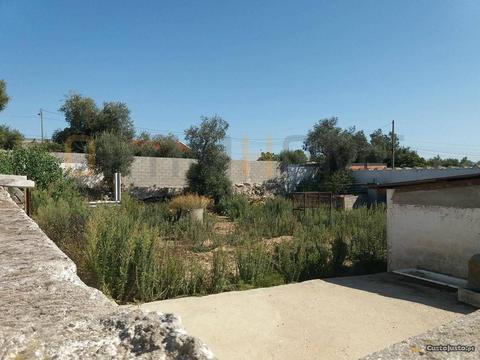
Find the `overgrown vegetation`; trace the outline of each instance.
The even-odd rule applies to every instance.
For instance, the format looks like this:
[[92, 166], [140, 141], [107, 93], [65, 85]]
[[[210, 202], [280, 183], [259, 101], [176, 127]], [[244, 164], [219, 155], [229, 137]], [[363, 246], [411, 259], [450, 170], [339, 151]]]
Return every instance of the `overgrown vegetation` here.
[[50, 184], [58, 181], [64, 177], [58, 161], [55, 157], [50, 154], [41, 146], [28, 146], [30, 147], [19, 148], [9, 151], [0, 151], [0, 174], [24, 175], [29, 179], [35, 181], [37, 189], [46, 189]]
[[[282, 198], [269, 199], [265, 203], [251, 204], [240, 196], [224, 197], [217, 206], [232, 222], [219, 222], [217, 215], [208, 214], [202, 224], [186, 216], [180, 216], [166, 203], [144, 204], [125, 196], [120, 206], [89, 208], [73, 185], [66, 180], [57, 185], [35, 193], [35, 217], [42, 229], [77, 263], [81, 277], [90, 285], [100, 289], [119, 302], [150, 301], [188, 295], [199, 295], [231, 290], [267, 286], [330, 276], [384, 270], [386, 253], [385, 234], [385, 212], [383, 207], [357, 209], [347, 212], [318, 209], [294, 214], [289, 200]], [[225, 232], [218, 229], [219, 224], [230, 225]]]
[[22, 134], [17, 130], [11, 128], [5, 125], [0, 125], [0, 149], [3, 149], [10, 150], [21, 145], [21, 143], [24, 138]]

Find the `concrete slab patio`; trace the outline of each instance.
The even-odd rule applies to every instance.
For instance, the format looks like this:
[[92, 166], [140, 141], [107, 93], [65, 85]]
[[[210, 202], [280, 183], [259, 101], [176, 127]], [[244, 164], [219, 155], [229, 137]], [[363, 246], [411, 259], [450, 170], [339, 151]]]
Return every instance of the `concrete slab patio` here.
[[316, 280], [295, 284], [238, 292], [232, 292], [200, 297], [185, 298], [154, 302], [141, 305], [144, 309], [175, 313], [180, 316], [186, 329], [190, 334], [201, 337], [220, 359], [357, 359], [407, 338], [438, 326], [475, 310], [456, 301], [456, 292], [430, 286], [393, 274], [382, 273], [373, 275]]

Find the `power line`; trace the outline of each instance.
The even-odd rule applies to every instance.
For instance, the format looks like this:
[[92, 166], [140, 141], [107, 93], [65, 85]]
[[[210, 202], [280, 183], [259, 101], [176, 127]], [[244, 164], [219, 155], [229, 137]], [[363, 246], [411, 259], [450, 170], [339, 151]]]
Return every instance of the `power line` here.
[[43, 110], [43, 111], [51, 114], [55, 114], [57, 115], [64, 116], [64, 114], [59, 112], [52, 111], [44, 109]]

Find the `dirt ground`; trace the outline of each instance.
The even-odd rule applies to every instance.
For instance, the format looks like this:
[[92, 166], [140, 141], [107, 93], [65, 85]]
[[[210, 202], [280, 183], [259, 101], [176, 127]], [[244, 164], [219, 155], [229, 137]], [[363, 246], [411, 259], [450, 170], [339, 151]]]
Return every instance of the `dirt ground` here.
[[219, 359], [355, 359], [417, 334], [438, 326], [474, 309], [457, 302], [456, 293], [435, 287], [427, 286], [393, 274], [382, 273], [373, 275], [316, 280], [295, 284], [237, 292], [232, 292], [200, 297], [193, 297], [161, 301], [141, 305], [143, 309], [174, 313], [180, 316], [187, 331], [205, 341]]

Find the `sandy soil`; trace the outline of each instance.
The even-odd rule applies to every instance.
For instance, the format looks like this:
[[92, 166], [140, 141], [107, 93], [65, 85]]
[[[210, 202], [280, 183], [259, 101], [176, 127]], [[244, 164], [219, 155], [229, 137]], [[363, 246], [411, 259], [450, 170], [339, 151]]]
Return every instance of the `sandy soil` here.
[[442, 324], [474, 309], [456, 302], [456, 293], [414, 282], [393, 274], [382, 273], [374, 275], [316, 280], [295, 284], [199, 297], [194, 297], [161, 301], [141, 305], [144, 309], [175, 313], [181, 317], [185, 327], [190, 334], [200, 337], [214, 352], [221, 359], [355, 359]]

